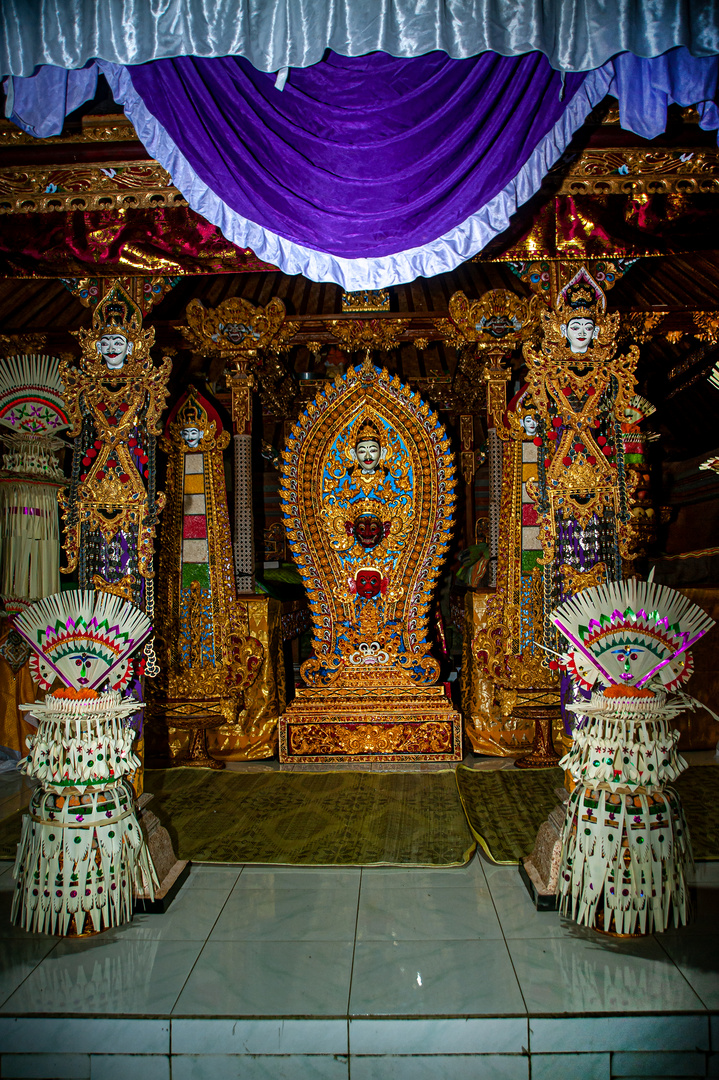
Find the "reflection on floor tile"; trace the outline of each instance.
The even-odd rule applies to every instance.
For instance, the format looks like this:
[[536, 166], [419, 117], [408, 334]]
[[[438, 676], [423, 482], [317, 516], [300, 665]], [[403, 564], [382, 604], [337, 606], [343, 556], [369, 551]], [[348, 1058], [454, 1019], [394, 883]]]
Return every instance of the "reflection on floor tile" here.
[[487, 887], [442, 889], [416, 888], [410, 885], [400, 889], [393, 884], [383, 888], [378, 883], [370, 891], [361, 890], [357, 931], [357, 941], [408, 940], [478, 939], [501, 938], [502, 934], [495, 910]]
[[16, 1014], [31, 1012], [63, 1012], [91, 1015], [143, 1014], [162, 1016], [170, 1012], [202, 948], [202, 942], [190, 941], [130, 940], [125, 936], [119, 948], [115, 931], [111, 931], [101, 937], [61, 941], [46, 962], [40, 965], [3, 1005], [2, 1012]]
[[263, 1016], [343, 1016], [347, 1013], [353, 942], [319, 942], [209, 941], [205, 947], [173, 1011], [175, 1016]]
[[42, 935], [26, 935], [24, 940], [19, 937], [11, 942], [6, 939], [0, 942], [0, 1002], [5, 1002], [33, 971], [42, 960], [57, 945], [57, 939]]
[[208, 940], [349, 941], [354, 935], [357, 917], [357, 890], [324, 888], [306, 889], [281, 889], [273, 890], [247, 889], [234, 892], [226, 904]]
[[708, 1009], [713, 1010], [719, 1009], [719, 980], [716, 975], [719, 968], [719, 934], [715, 933], [692, 934], [680, 931], [659, 935], [657, 939], [660, 945], [679, 969]]
[[605, 937], [572, 925], [562, 938], [509, 939], [507, 943], [529, 1012], [536, 1014], [617, 1011], [641, 1012], [662, 1011], [700, 1011], [703, 1005], [681, 974], [653, 938], [620, 940]]
[[525, 1013], [523, 1002], [504, 940], [467, 941], [467, 940], [433, 941], [363, 941], [356, 944], [350, 1003], [350, 1015], [513, 1015]]
[[138, 914], [133, 917], [132, 922], [119, 929], [123, 940], [149, 940], [159, 938], [166, 940], [187, 940], [204, 942], [212, 930], [227, 899], [228, 893], [222, 890], [195, 888], [197, 889], [182, 889], [165, 914]]

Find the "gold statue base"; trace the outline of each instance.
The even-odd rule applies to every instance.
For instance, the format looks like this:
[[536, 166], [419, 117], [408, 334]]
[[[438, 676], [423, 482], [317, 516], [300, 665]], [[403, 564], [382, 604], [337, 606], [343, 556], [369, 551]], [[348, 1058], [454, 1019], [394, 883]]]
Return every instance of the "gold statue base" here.
[[392, 690], [386, 694], [300, 689], [279, 722], [279, 757], [281, 763], [336, 764], [350, 763], [459, 762], [462, 758], [461, 715], [453, 710], [451, 702], [441, 686], [424, 689]]

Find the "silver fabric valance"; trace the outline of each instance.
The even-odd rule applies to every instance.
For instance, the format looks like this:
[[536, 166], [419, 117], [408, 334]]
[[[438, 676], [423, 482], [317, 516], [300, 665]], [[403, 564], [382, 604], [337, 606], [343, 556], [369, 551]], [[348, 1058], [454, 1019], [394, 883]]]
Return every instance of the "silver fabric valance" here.
[[127, 66], [161, 58], [243, 56], [261, 71], [315, 65], [328, 48], [344, 56], [359, 56], [378, 50], [400, 57], [416, 57], [438, 49], [455, 58], [466, 58], [490, 50], [509, 57], [533, 51], [543, 52], [556, 70], [583, 71], [597, 68], [620, 51], [651, 58], [683, 44], [695, 57], [719, 53], [719, 0], [2, 0], [0, 7], [0, 75], [30, 76], [39, 64], [78, 69], [95, 57]]

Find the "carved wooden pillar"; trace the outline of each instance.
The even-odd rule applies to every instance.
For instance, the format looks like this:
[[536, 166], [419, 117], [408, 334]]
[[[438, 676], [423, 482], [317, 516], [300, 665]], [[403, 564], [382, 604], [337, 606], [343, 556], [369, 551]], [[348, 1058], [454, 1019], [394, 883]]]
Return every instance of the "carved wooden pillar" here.
[[507, 384], [512, 370], [502, 366], [502, 361], [506, 353], [506, 349], [490, 350], [484, 376], [487, 386], [488, 454], [489, 462], [489, 515], [490, 533], [489, 537], [490, 557], [488, 584], [495, 588], [497, 584], [497, 564], [499, 549], [500, 510], [502, 487], [504, 416], [507, 405]]
[[474, 542], [475, 501], [474, 494], [475, 457], [474, 446], [474, 417], [470, 415], [461, 415], [460, 420], [461, 464], [461, 471], [465, 486], [465, 547], [470, 547]]
[[235, 525], [233, 550], [236, 582], [238, 593], [255, 593], [254, 527], [252, 493], [252, 395], [254, 384], [254, 377], [248, 370], [249, 357], [235, 360], [227, 376], [227, 384], [231, 391], [231, 404], [234, 429], [234, 481], [235, 485], [234, 504]]

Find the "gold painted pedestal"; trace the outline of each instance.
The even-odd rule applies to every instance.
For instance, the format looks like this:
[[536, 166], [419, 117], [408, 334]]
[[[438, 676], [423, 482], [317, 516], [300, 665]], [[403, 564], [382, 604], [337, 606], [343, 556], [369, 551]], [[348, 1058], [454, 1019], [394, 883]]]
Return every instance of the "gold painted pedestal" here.
[[416, 762], [457, 762], [462, 760], [461, 715], [455, 711], [442, 686], [394, 692], [385, 696], [341, 693], [331, 694], [326, 690], [301, 689], [280, 720], [280, 762], [287, 763]]

